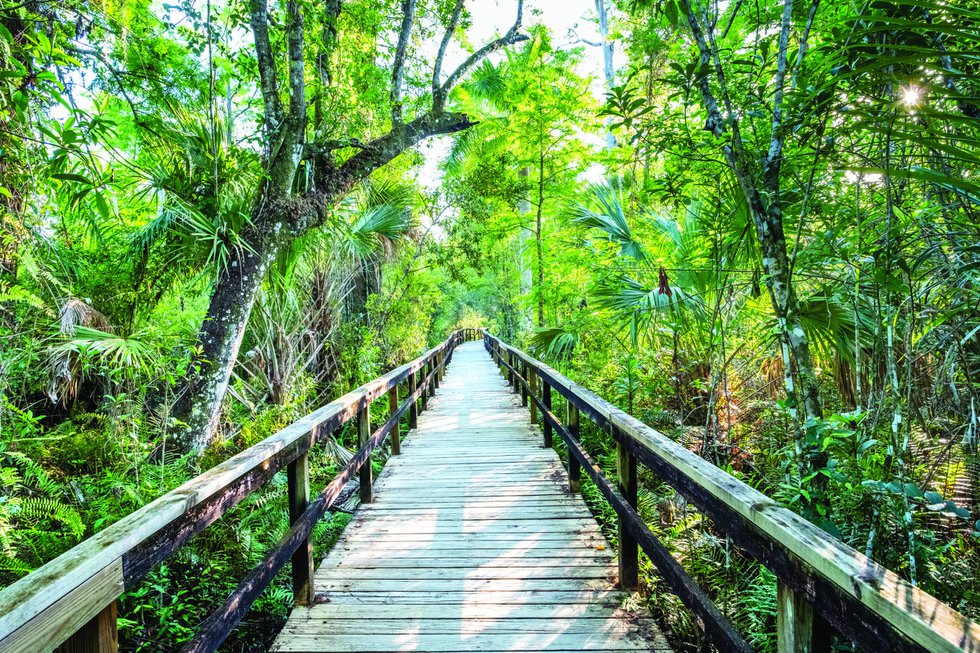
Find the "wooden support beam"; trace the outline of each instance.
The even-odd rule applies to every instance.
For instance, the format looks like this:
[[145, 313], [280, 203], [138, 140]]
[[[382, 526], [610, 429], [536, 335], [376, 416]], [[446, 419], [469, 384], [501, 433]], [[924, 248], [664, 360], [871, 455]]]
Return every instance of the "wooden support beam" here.
[[[392, 455], [400, 455], [400, 424], [396, 423], [393, 427], [390, 434], [391, 440], [391, 451]], [[398, 391], [397, 384], [390, 389], [388, 394], [389, 402], [389, 414], [393, 414], [397, 411], [399, 406]]]
[[831, 650], [832, 640], [832, 632], [826, 621], [816, 613], [808, 601], [794, 591], [782, 581], [777, 581], [777, 653], [826, 653]]
[[[520, 389], [522, 404], [524, 407], [528, 406], [528, 399], [527, 388], [523, 382], [522, 383], [519, 378], [518, 383]], [[519, 362], [519, 368], [525, 380], [527, 377], [528, 369], [525, 363]]]
[[435, 368], [433, 359], [430, 359], [426, 368], [426, 376], [428, 384], [428, 392], [430, 397], [434, 397], [436, 393], [436, 380], [433, 371]]
[[[291, 559], [294, 605], [312, 605], [314, 601], [314, 588], [313, 584], [314, 562], [311, 539], [306, 538], [293, 554]], [[305, 453], [287, 465], [287, 478], [290, 525], [295, 524], [306, 510], [309, 504], [310, 493], [308, 455]]]
[[[373, 497], [372, 486], [372, 457], [369, 455], [359, 471], [360, 491], [360, 499], [362, 503], [371, 503]], [[370, 403], [365, 403], [364, 407], [358, 412], [358, 425], [359, 447], [364, 447], [371, 435], [370, 416]]]
[[[532, 367], [527, 368], [528, 374], [528, 378], [530, 389], [530, 393], [533, 397], [537, 397], [537, 375], [535, 371]], [[539, 423], [537, 404], [532, 400], [530, 403], [530, 416], [531, 424], [535, 425]]]
[[417, 378], [416, 373], [413, 373], [408, 376], [408, 388], [409, 396], [412, 397], [409, 412], [409, 429], [416, 429], [418, 426], [418, 415], [419, 411], [418, 402], [419, 401], [415, 394], [417, 390]]
[[419, 372], [419, 383], [422, 384], [421, 401], [421, 408], [420, 413], [428, 409], [428, 398], [430, 393], [428, 388], [426, 385], [426, 381], [427, 365], [423, 365]]
[[[552, 390], [550, 384], [542, 379], [542, 402], [549, 413], [552, 409]], [[553, 428], [551, 423], [546, 418], [544, 421], [544, 448], [550, 448], [553, 446]]]
[[[581, 483], [581, 469], [580, 462], [569, 452], [568, 459], [568, 469], [569, 487], [570, 491], [574, 493], [580, 491]], [[580, 430], [579, 409], [571, 401], [567, 401], [567, 421], [566, 425], [570, 435], [577, 441], [579, 438]]]
[[113, 601], [58, 647], [57, 653], [116, 653], [118, 649], [117, 610], [117, 602]]
[[441, 359], [442, 353], [438, 351], [433, 358], [431, 365], [434, 372], [432, 378], [433, 396], [436, 390], [440, 385], [442, 364], [441, 366]]
[[[639, 588], [639, 551], [637, 541], [621, 518], [618, 525], [618, 554], [620, 583], [623, 590], [634, 591]], [[638, 488], [636, 459], [622, 443], [617, 443], [617, 466], [618, 488], [623, 497], [632, 508], [637, 509]]]

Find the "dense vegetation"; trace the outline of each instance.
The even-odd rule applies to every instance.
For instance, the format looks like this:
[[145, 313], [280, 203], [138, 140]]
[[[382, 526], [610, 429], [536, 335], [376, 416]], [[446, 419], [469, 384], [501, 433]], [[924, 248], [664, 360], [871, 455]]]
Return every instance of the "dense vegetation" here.
[[[980, 14], [971, 3], [942, 0], [699, 2], [688, 0], [595, 0], [600, 43], [549, 30], [548, 10], [503, 2], [499, 37], [473, 42], [477, 18], [461, 0], [173, 0], [1, 0], [0, 22], [0, 584], [8, 584], [138, 507], [336, 396], [409, 359], [460, 326], [484, 326], [536, 355], [975, 619], [980, 615], [980, 164]], [[285, 530], [285, 488], [279, 478], [163, 565], [122, 602], [123, 648], [142, 651], [174, 650]], [[776, 578], [738, 552], [668, 486], [644, 475], [640, 505], [648, 522], [760, 651], [773, 647]], [[262, 651], [290, 606], [285, 580], [269, 589], [227, 648]], [[641, 596], [656, 611], [679, 651], [700, 649], [698, 626], [650, 572]], [[315, 483], [326, 483], [354, 447], [356, 434], [343, 432], [313, 460]], [[441, 135], [448, 148], [437, 180], [419, 180], [427, 152], [418, 143]], [[615, 468], [615, 452], [600, 432], [585, 432], [583, 442], [605, 467]], [[338, 535], [347, 517], [339, 512], [316, 533], [320, 552]], [[583, 490], [601, 521], [610, 511], [588, 483]], [[605, 57], [602, 78], [586, 77], [584, 62]]]

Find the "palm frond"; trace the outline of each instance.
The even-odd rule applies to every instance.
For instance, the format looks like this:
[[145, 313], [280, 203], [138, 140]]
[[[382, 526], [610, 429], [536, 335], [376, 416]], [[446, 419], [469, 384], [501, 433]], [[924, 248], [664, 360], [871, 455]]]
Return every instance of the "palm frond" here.
[[100, 358], [116, 367], [143, 367], [148, 363], [153, 354], [153, 349], [140, 339], [133, 337], [126, 337], [93, 328], [82, 326], [75, 326], [73, 336], [66, 342], [51, 348], [52, 354], [69, 353], [86, 353], [94, 355]]
[[610, 182], [590, 185], [588, 194], [589, 202], [576, 204], [572, 210], [573, 219], [583, 226], [603, 232], [607, 240], [619, 246], [619, 255], [640, 260], [645, 258], [642, 246], [632, 233], [624, 212], [619, 189]]
[[560, 327], [547, 327], [537, 329], [531, 337], [530, 344], [532, 350], [542, 354], [550, 360], [561, 361], [570, 359], [578, 342], [577, 335]]

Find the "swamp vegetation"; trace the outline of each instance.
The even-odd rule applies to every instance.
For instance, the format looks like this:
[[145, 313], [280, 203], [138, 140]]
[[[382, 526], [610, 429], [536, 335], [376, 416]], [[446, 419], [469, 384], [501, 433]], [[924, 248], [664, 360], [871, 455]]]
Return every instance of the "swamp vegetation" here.
[[[500, 0], [0, 0], [0, 586], [11, 583], [127, 514], [337, 396], [416, 356], [457, 328], [485, 326], [974, 619], [980, 610], [980, 8], [965, 0], [731, 0]], [[174, 651], [287, 529], [285, 479], [279, 477], [169, 559], [120, 602], [121, 648], [127, 651]], [[775, 650], [776, 578], [740, 552], [667, 485], [644, 471], [638, 501], [648, 524], [757, 650]], [[645, 562], [637, 603], [651, 607], [677, 651], [707, 650], [697, 623]], [[291, 607], [287, 576], [266, 592], [222, 650], [264, 651]], [[324, 487], [357, 447], [357, 429], [348, 428], [310, 456], [313, 488]], [[617, 453], [606, 435], [584, 426], [581, 441], [604, 469], [615, 470]], [[317, 556], [327, 550], [347, 522], [353, 497], [314, 533]], [[616, 522], [596, 487], [581, 488], [601, 524]]]

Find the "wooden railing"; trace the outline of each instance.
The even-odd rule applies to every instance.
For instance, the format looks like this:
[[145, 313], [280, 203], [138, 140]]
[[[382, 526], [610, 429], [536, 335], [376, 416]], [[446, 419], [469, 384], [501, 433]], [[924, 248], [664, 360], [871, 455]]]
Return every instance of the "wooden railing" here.
[[[36, 653], [50, 650], [111, 652], [117, 650], [116, 599], [139, 584], [150, 570], [285, 468], [287, 472], [290, 530], [247, 576], [218, 611], [205, 621], [183, 651], [213, 651], [222, 643], [283, 566], [291, 560], [294, 598], [297, 605], [313, 602], [313, 557], [310, 535], [317, 522], [330, 509], [346, 484], [359, 475], [361, 501], [370, 502], [372, 491], [371, 455], [390, 435], [392, 454], [400, 453], [399, 422], [408, 413], [409, 427], [415, 428], [418, 412], [426, 409], [428, 396], [434, 395], [455, 347], [465, 340], [479, 339], [482, 330], [467, 329], [458, 331], [424, 355], [339, 398], [113, 524], [0, 592], [0, 650], [4, 653]], [[355, 417], [358, 427], [360, 449], [318, 496], [310, 499], [308, 451]], [[372, 402], [387, 394], [389, 409], [388, 421], [372, 433], [369, 412]], [[408, 386], [400, 402], [399, 383]]]
[[[645, 524], [637, 511], [637, 462], [642, 463], [694, 504], [743, 551], [770, 569], [777, 577], [777, 623], [778, 649], [781, 653], [817, 653], [830, 650], [832, 628], [867, 652], [980, 652], [980, 626], [741, 481], [713, 465], [559, 373], [488, 333], [483, 334], [486, 348], [530, 410], [533, 424], [543, 419], [544, 445], [549, 448], [556, 431], [568, 447], [568, 477], [572, 492], [578, 490], [583, 469], [619, 516], [618, 554], [621, 584], [629, 590], [638, 585], [638, 552], [641, 548], [676, 594], [701, 621], [706, 634], [720, 651], [751, 651], [747, 643]], [[617, 442], [618, 466], [616, 483], [609, 481], [579, 443], [580, 417], [583, 413]], [[562, 423], [553, 411], [553, 392], [567, 401], [566, 419]]]

